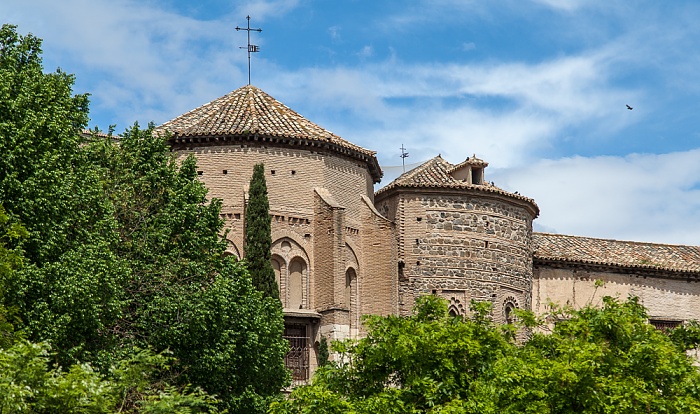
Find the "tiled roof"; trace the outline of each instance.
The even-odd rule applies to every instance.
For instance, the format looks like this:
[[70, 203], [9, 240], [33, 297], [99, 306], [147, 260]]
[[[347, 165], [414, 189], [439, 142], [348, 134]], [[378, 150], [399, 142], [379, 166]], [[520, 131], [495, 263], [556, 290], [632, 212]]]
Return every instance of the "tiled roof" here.
[[82, 133], [82, 136], [87, 138], [95, 136], [96, 137], [103, 138], [118, 139], [120, 138], [116, 135], [109, 134], [102, 132], [96, 132], [89, 129], [83, 129], [81, 135]]
[[[448, 162], [439, 155], [411, 170], [404, 173], [386, 186], [382, 188], [375, 193], [376, 197], [398, 188], [435, 188], [458, 189], [470, 189], [504, 195], [529, 203], [533, 207], [536, 217], [539, 213], [539, 209], [534, 200], [521, 195], [508, 192], [498, 187], [491, 183], [486, 183], [483, 185], [474, 184], [459, 180], [450, 175], [458, 166], [463, 166], [468, 164], [469, 160], [461, 163], [456, 166]], [[476, 166], [482, 167], [488, 164], [476, 158]]]
[[374, 178], [378, 181], [382, 174], [375, 156], [375, 152], [351, 143], [310, 121], [255, 86], [247, 85], [175, 118], [157, 127], [155, 133], [161, 133], [168, 131], [173, 134], [171, 142], [184, 142], [190, 139], [218, 137], [228, 140], [239, 138], [245, 140], [251, 140], [261, 138], [283, 142], [288, 145], [311, 145], [329, 148], [366, 161]]
[[460, 163], [455, 165], [451, 168], [450, 173], [459, 169], [467, 165], [484, 168], [488, 166], [488, 163], [478, 158], [474, 155], [475, 156], [469, 157], [464, 161]]
[[602, 239], [546, 233], [533, 233], [533, 243], [535, 259], [619, 267], [647, 269], [666, 271], [695, 273], [700, 271], [700, 246], [671, 245]]

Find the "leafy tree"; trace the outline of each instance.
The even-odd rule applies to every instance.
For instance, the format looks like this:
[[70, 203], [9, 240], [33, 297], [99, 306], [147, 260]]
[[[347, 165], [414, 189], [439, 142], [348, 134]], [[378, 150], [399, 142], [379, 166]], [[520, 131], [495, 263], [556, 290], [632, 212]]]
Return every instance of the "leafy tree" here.
[[22, 252], [10, 245], [27, 237], [26, 229], [19, 223], [10, 223], [9, 218], [5, 212], [4, 208], [0, 204], [0, 349], [6, 348], [12, 344], [16, 336], [12, 322], [13, 316], [13, 309], [8, 310], [4, 305], [4, 294], [6, 281], [11, 278], [13, 274], [23, 263], [23, 259]]
[[164, 139], [152, 134], [152, 128], [141, 130], [136, 124], [116, 140], [100, 140], [88, 146], [92, 158], [100, 169], [105, 192], [114, 207], [120, 243], [115, 246], [115, 254], [128, 265], [130, 277], [125, 285], [127, 306], [114, 328], [119, 334], [120, 342], [159, 350], [170, 349], [178, 360], [173, 368], [180, 371], [180, 384], [197, 384], [221, 399], [221, 406], [235, 412], [264, 412], [270, 400], [278, 398], [289, 377], [282, 361], [288, 347], [283, 338], [283, 316], [279, 300], [265, 297], [253, 288], [250, 276], [243, 264], [224, 257], [226, 245], [221, 235], [223, 222], [220, 218], [220, 200], [206, 201], [206, 189], [197, 178], [196, 158], [190, 156], [178, 164]]
[[563, 309], [554, 314], [558, 321], [550, 334], [538, 333], [520, 349], [519, 358], [513, 361], [502, 360], [494, 369], [498, 374], [490, 384], [501, 390], [495, 394], [504, 412], [562, 413], [569, 412], [592, 413], [635, 413], [639, 412], [694, 413], [700, 412], [700, 373], [683, 350], [665, 334], [648, 323], [648, 314], [635, 296], [623, 302], [611, 297], [604, 297], [602, 309], [589, 306], [579, 310]]
[[[178, 164], [163, 137], [153, 136], [151, 127], [143, 130], [136, 125], [117, 138], [86, 137], [82, 132], [87, 120], [87, 96], [72, 94], [73, 77], [58, 71], [52, 74], [42, 73], [40, 41], [31, 35], [19, 36], [14, 26], [4, 25], [0, 31], [0, 165], [0, 197], [12, 222], [20, 222], [26, 227], [27, 237], [17, 242], [16, 251], [24, 253], [23, 267], [2, 274], [1, 299], [5, 309], [16, 309], [17, 327], [34, 344], [48, 343], [54, 351], [44, 357], [66, 370], [88, 363], [101, 376], [115, 382], [113, 367], [133, 358], [134, 346], [159, 352], [170, 349], [174, 357], [163, 393], [180, 396], [188, 383], [219, 397], [222, 408], [234, 412], [264, 412], [269, 401], [278, 398], [289, 377], [282, 360], [288, 346], [282, 338], [283, 318], [279, 300], [265, 298], [254, 289], [245, 266], [224, 258], [225, 244], [221, 236], [220, 201], [207, 201], [205, 187], [197, 180], [195, 159], [191, 157]], [[149, 412], [168, 411], [167, 403], [158, 403]]]
[[325, 336], [321, 336], [321, 339], [318, 348], [318, 366], [321, 367], [325, 366], [329, 361], [329, 355], [330, 357], [329, 351], [328, 344], [327, 340]]
[[[488, 318], [488, 306], [477, 304], [468, 318], [448, 316], [445, 302], [432, 296], [419, 299], [412, 317], [367, 318], [368, 336], [356, 342], [333, 343], [341, 358], [316, 372], [311, 385], [295, 389], [288, 400], [271, 405], [271, 413], [341, 413], [345, 412], [430, 413], [700, 413], [700, 373], [679, 344], [647, 323], [647, 313], [634, 297], [622, 302], [606, 296], [603, 308], [587, 307], [581, 310], [561, 309], [551, 316], [558, 320], [550, 333], [540, 332], [547, 327], [540, 321], [532, 327], [537, 329], [524, 344], [514, 341], [514, 326], [495, 326]], [[519, 319], [529, 323], [538, 321], [532, 314], [522, 312]]]
[[271, 263], [271, 218], [269, 212], [269, 204], [263, 164], [255, 164], [253, 174], [250, 182], [248, 203], [246, 208], [245, 217], [245, 259], [252, 277], [254, 286], [268, 297], [279, 298], [279, 290]]
[[60, 351], [57, 356], [62, 363], [70, 365], [104, 347], [109, 340], [109, 335], [96, 336], [94, 332], [106, 332], [119, 316], [122, 302], [119, 286], [125, 275], [122, 266], [110, 249], [117, 240], [112, 229], [111, 206], [103, 196], [98, 176], [81, 147], [83, 141], [80, 133], [87, 121], [87, 95], [72, 95], [73, 77], [60, 71], [47, 74], [42, 73], [40, 40], [30, 35], [19, 36], [14, 26], [3, 25], [0, 31], [0, 154], [0, 197], [11, 219], [24, 225], [29, 235], [20, 244], [25, 256], [24, 266], [5, 280], [4, 303], [9, 308], [16, 307], [23, 322], [23, 329], [33, 341], [50, 340]]
[[49, 346], [45, 344], [35, 344], [22, 340], [8, 348], [0, 350], [0, 412], [5, 413], [29, 412], [34, 413], [108, 413], [121, 412], [164, 413], [217, 413], [216, 399], [197, 389], [185, 388], [179, 391], [162, 380], [173, 360], [169, 356], [136, 349], [131, 358], [122, 361], [113, 369], [109, 379], [94, 370], [87, 364], [75, 364], [65, 371], [50, 367]]

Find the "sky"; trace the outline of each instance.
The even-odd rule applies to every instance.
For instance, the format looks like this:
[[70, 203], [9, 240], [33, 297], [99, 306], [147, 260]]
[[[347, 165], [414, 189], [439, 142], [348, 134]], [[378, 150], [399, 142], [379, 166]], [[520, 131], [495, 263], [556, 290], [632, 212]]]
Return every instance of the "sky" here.
[[261, 49], [252, 55], [252, 83], [312, 121], [354, 143], [375, 151], [386, 176], [376, 188], [384, 186], [401, 173], [401, 147], [408, 149], [407, 170], [439, 154], [454, 164], [474, 155], [487, 161], [486, 179], [507, 190], [534, 198], [542, 211], [534, 224], [535, 231], [659, 243], [700, 245], [700, 24], [700, 2], [644, 0], [244, 0], [1, 0], [0, 22], [18, 25], [18, 31], [43, 38], [45, 71], [62, 70], [76, 75], [75, 93], [90, 93], [90, 126], [105, 129], [115, 123], [117, 133], [134, 124], [162, 123], [248, 83], [247, 34], [234, 28], [249, 25], [263, 32], [251, 32], [251, 42]]

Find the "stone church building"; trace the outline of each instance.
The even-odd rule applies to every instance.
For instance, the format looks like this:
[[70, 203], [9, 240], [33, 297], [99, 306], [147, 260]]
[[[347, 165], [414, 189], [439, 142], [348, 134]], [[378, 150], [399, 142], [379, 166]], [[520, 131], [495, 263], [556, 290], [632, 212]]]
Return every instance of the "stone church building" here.
[[[471, 300], [492, 302], [494, 320], [509, 322], [516, 307], [545, 313], [549, 301], [576, 306], [598, 301], [605, 295], [636, 295], [648, 309], [652, 323], [661, 328], [700, 318], [700, 247], [620, 241], [533, 232], [533, 223], [540, 211], [533, 199], [503, 190], [486, 180], [487, 163], [473, 155], [455, 166], [438, 156], [403, 174], [375, 193], [373, 189], [383, 175], [374, 152], [356, 145], [316, 125], [256, 87], [245, 86], [163, 124], [156, 131], [170, 133], [171, 146], [180, 158], [194, 153], [198, 160], [200, 178], [209, 189], [209, 197], [223, 199], [222, 211], [231, 255], [245, 257], [244, 226], [247, 191], [254, 165], [264, 162], [272, 220], [272, 263], [275, 270], [285, 313], [285, 334], [292, 348], [286, 359], [296, 381], [307, 380], [316, 367], [319, 338], [338, 339], [362, 336], [361, 315], [409, 314], [418, 295], [435, 294], [448, 300], [451, 314], [466, 315]], [[595, 287], [596, 279], [605, 282], [603, 287]]]

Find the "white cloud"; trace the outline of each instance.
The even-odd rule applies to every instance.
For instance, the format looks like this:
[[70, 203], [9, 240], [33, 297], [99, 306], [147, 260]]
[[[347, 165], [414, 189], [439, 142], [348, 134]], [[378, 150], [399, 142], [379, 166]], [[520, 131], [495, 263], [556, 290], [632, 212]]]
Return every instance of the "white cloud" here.
[[[592, 54], [560, 58], [536, 64], [494, 62], [471, 64], [428, 65], [391, 61], [356, 68], [303, 69], [295, 73], [276, 73], [274, 93], [291, 106], [306, 111], [306, 116], [361, 145], [377, 148], [392, 147], [402, 142], [417, 152], [431, 154], [442, 153], [450, 157], [462, 158], [475, 152], [502, 167], [516, 166], [534, 159], [541, 150], [561, 139], [562, 131], [573, 126], [602, 125], [608, 135], [636, 119], [628, 115], [623, 103], [634, 102], [638, 92], [631, 90], [618, 90], [608, 83], [609, 60], [604, 56]], [[354, 113], [353, 119], [346, 124], [341, 123], [346, 118], [333, 117], [333, 113]], [[597, 127], [592, 127], [589, 135], [598, 139]]]
[[541, 209], [541, 215], [536, 224], [559, 233], [654, 242], [700, 245], [700, 178], [700, 148], [694, 150], [665, 154], [633, 154], [622, 157], [603, 156], [595, 157], [573, 157], [556, 160], [542, 160], [521, 168], [492, 171], [489, 179], [495, 179], [497, 185], [535, 199]]
[[576, 10], [590, 4], [591, 0], [533, 0], [535, 4], [538, 3], [552, 8], [569, 12]]
[[246, 15], [255, 16], [256, 19], [264, 20], [272, 16], [281, 16], [291, 11], [299, 5], [299, 0], [245, 0], [243, 1], [239, 1], [236, 7], [235, 15]]
[[337, 26], [332, 26], [327, 29], [327, 31], [332, 40], [336, 41], [341, 39], [341, 27]]

